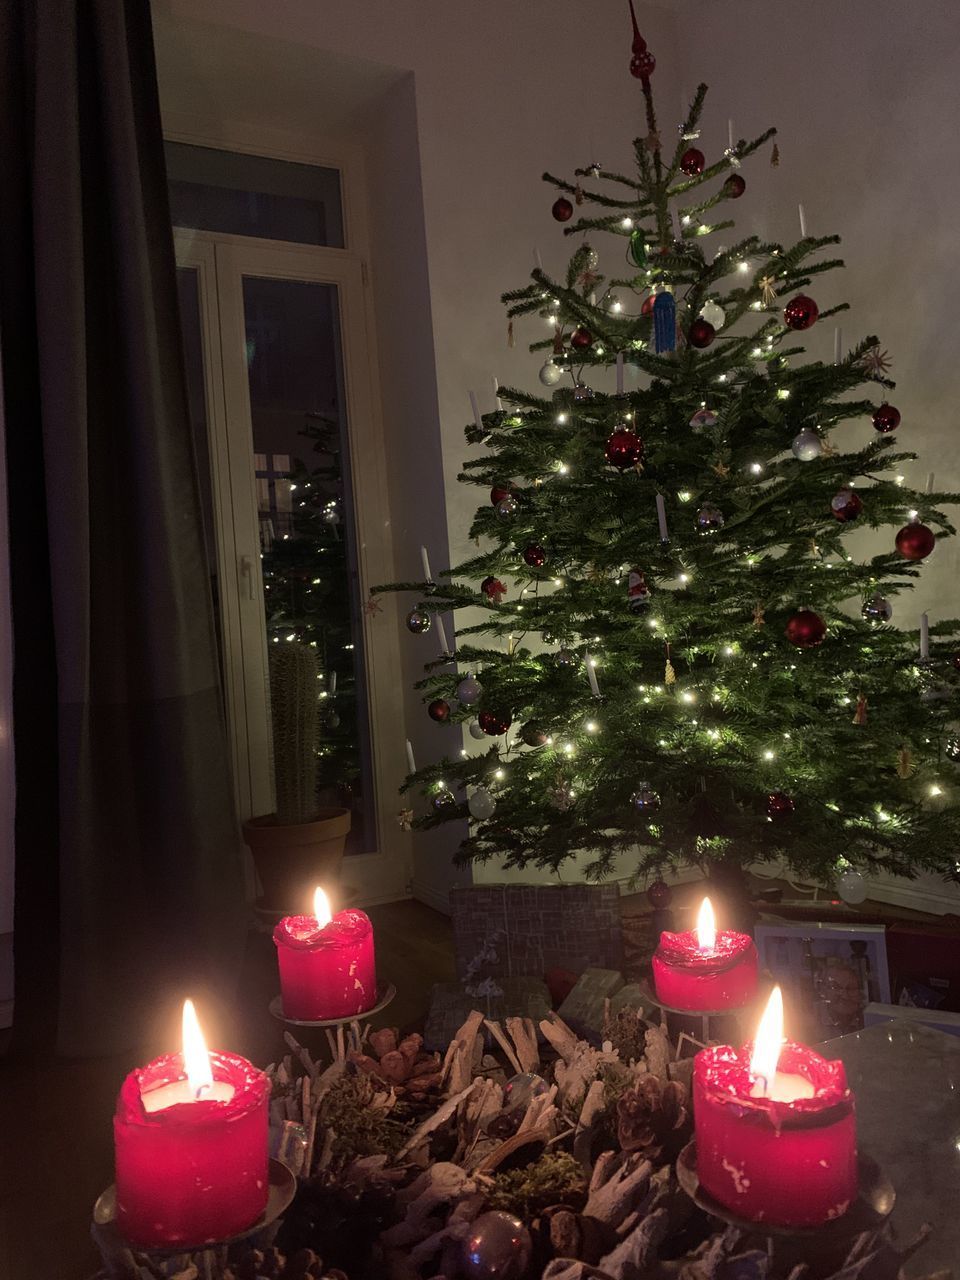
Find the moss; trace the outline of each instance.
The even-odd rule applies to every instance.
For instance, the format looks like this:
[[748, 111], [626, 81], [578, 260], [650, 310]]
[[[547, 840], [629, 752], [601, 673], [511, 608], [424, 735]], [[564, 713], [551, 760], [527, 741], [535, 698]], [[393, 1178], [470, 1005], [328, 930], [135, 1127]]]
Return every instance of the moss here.
[[585, 1189], [585, 1174], [579, 1163], [567, 1152], [549, 1152], [525, 1168], [512, 1170], [494, 1175], [494, 1184], [488, 1196], [490, 1208], [509, 1211], [526, 1221], [551, 1204], [567, 1203], [579, 1208]]
[[[396, 1105], [390, 1112], [371, 1106], [376, 1091], [370, 1078], [363, 1074], [351, 1075], [345, 1074], [332, 1087], [324, 1099], [321, 1107], [320, 1122], [321, 1129], [331, 1128], [337, 1136], [332, 1150], [337, 1163], [346, 1163], [355, 1157], [379, 1154], [396, 1155], [412, 1132], [412, 1125], [404, 1122], [398, 1113], [402, 1109]], [[323, 1146], [318, 1134], [317, 1151]]]

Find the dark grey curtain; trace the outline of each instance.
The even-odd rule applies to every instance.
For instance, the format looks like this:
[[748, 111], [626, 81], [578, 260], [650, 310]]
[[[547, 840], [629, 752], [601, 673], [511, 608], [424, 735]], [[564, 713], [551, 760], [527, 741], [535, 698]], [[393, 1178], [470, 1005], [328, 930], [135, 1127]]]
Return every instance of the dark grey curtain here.
[[43, 1036], [70, 1055], [122, 1051], [136, 1043], [181, 994], [219, 988], [237, 967], [243, 927], [241, 846], [233, 811], [198, 487], [188, 421], [148, 0], [4, 0], [0, 5], [0, 323], [10, 504], [9, 526], [15, 655], [14, 728], [17, 772], [15, 941], [16, 985], [15, 1041], [35, 1043]]

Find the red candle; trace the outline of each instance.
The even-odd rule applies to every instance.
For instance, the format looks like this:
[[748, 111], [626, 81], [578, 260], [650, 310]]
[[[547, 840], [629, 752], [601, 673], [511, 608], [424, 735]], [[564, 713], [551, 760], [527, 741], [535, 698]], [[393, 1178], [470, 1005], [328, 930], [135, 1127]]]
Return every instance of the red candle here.
[[376, 1003], [376, 976], [372, 925], [365, 912], [349, 908], [332, 917], [323, 889], [316, 889], [313, 915], [284, 917], [275, 928], [273, 938], [277, 947], [284, 1017], [305, 1021], [318, 1021], [347, 1017], [365, 1012]]
[[698, 1175], [701, 1186], [717, 1201], [743, 1219], [783, 1226], [814, 1226], [843, 1215], [856, 1196], [858, 1183], [854, 1105], [841, 1062], [826, 1060], [804, 1045], [782, 1041], [782, 1001], [779, 988], [775, 988], [754, 1042], [738, 1051], [728, 1046], [711, 1046], [695, 1057], [693, 1091]]
[[714, 1011], [742, 1007], [757, 995], [758, 959], [755, 945], [749, 936], [729, 930], [717, 931], [709, 898], [705, 898], [701, 906], [696, 929], [678, 934], [663, 931], [652, 962], [656, 996], [663, 1004], [679, 1010]]
[[183, 1053], [163, 1056], [128, 1074], [119, 1094], [114, 1121], [118, 1229], [126, 1240], [140, 1246], [195, 1246], [233, 1236], [249, 1227], [263, 1212], [268, 1196], [268, 1122], [269, 1080], [241, 1056], [207, 1052], [191, 1001], [183, 1005]]

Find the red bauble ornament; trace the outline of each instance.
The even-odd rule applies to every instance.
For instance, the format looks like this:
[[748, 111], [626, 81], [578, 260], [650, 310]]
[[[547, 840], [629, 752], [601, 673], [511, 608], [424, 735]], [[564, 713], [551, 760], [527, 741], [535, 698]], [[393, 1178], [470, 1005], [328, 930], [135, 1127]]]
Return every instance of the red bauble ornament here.
[[492, 505], [495, 506], [501, 501], [511, 495], [513, 486], [506, 486], [494, 485], [490, 492], [490, 500]]
[[855, 491], [849, 488], [843, 488], [837, 492], [831, 501], [831, 511], [835, 518], [842, 522], [849, 522], [856, 519], [862, 512], [863, 504], [861, 499]]
[[698, 176], [703, 172], [705, 165], [705, 158], [704, 153], [694, 146], [685, 151], [680, 160], [680, 169], [688, 176]]
[[768, 794], [766, 809], [767, 814], [770, 819], [776, 821], [787, 817], [795, 811], [795, 801], [781, 790]]
[[478, 714], [478, 723], [485, 733], [490, 736], [499, 736], [507, 732], [512, 722], [511, 714], [490, 710], [481, 710]]
[[485, 578], [481, 584], [481, 592], [496, 604], [500, 604], [502, 597], [506, 594], [507, 590], [503, 583], [494, 576], [490, 575]]
[[706, 348], [715, 340], [716, 332], [714, 326], [702, 318], [696, 318], [689, 328], [688, 339], [691, 346], [698, 348]]
[[570, 340], [571, 346], [579, 350], [586, 350], [591, 346], [594, 340], [592, 333], [587, 329], [581, 326], [575, 329], [571, 335]]
[[872, 418], [873, 428], [883, 435], [898, 429], [901, 421], [901, 415], [898, 409], [894, 406], [884, 402], [874, 411]]
[[647, 49], [631, 58], [630, 69], [632, 75], [637, 78], [642, 79], [647, 79], [652, 73], [656, 66], [656, 61], [654, 56]]
[[451, 708], [449, 704], [446, 700], [438, 698], [431, 702], [427, 708], [429, 716], [435, 721], [439, 723], [444, 723], [449, 720]]
[[905, 558], [918, 561], [924, 559], [934, 550], [936, 543], [935, 536], [930, 528], [921, 522], [915, 521], [903, 527], [896, 536], [896, 547], [899, 553]]
[[800, 648], [810, 648], [819, 646], [824, 640], [827, 629], [825, 621], [813, 611], [804, 609], [799, 611], [790, 618], [785, 629], [785, 634], [789, 641]]
[[655, 302], [656, 295], [651, 293], [644, 300], [641, 306], [641, 315], [647, 316], [652, 315]]
[[641, 437], [627, 427], [616, 429], [608, 438], [605, 447], [605, 457], [608, 463], [622, 470], [635, 466], [642, 456], [643, 452], [643, 443]]
[[667, 907], [672, 899], [672, 890], [668, 884], [661, 880], [656, 880], [647, 888], [646, 895], [648, 900], [653, 907], [657, 909], [662, 909]]
[[807, 295], [799, 294], [788, 302], [784, 309], [784, 320], [786, 325], [793, 330], [801, 331], [810, 328], [818, 318], [819, 308], [815, 301]]
[[728, 198], [739, 198], [745, 192], [746, 186], [745, 180], [739, 173], [731, 173], [725, 180], [723, 186], [723, 190]]
[[545, 548], [539, 544], [530, 544], [522, 551], [522, 556], [526, 564], [532, 567], [540, 568], [546, 563], [547, 555]]
[[552, 214], [555, 220], [559, 222], [566, 222], [571, 218], [574, 212], [574, 207], [570, 200], [561, 196], [554, 203], [552, 207]]

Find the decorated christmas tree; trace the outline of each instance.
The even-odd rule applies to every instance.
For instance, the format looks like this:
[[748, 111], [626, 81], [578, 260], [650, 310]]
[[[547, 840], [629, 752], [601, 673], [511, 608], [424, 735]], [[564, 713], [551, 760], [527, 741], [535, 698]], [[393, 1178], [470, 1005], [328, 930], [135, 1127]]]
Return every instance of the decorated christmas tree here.
[[417, 593], [406, 625], [421, 633], [438, 611], [471, 610], [457, 634], [455, 661], [435, 660], [418, 686], [434, 721], [469, 721], [469, 750], [420, 769], [405, 785], [429, 797], [418, 827], [472, 818], [460, 857], [558, 869], [572, 854], [590, 854], [589, 874], [604, 875], [625, 852], [643, 881], [685, 864], [715, 875], [764, 861], [828, 883], [844, 874], [852, 897], [874, 870], [954, 872], [960, 839], [960, 808], [951, 763], [960, 753], [951, 723], [960, 688], [957, 622], [928, 627], [909, 597], [924, 561], [953, 530], [944, 510], [958, 495], [906, 488], [903, 475], [917, 455], [901, 450], [888, 355], [872, 334], [845, 350], [834, 321], [832, 362], [808, 357], [803, 342], [847, 308], [836, 288], [837, 236], [802, 235], [793, 245], [736, 236], [732, 214], [748, 193], [749, 162], [780, 162], [774, 129], [708, 157], [697, 143], [707, 87], [701, 84], [678, 130], [658, 123], [651, 87], [654, 59], [636, 28], [631, 69], [642, 91], [645, 134], [634, 143], [635, 173], [616, 173], [590, 163], [567, 180], [544, 174], [555, 196], [551, 214], [574, 246], [565, 276], [555, 279], [538, 264], [528, 285], [503, 296], [512, 327], [532, 318], [540, 388], [500, 388], [504, 409], [483, 416], [465, 431], [475, 451], [459, 479], [485, 491], [471, 529], [479, 552], [433, 582], [389, 587]]

